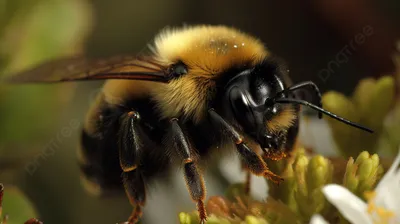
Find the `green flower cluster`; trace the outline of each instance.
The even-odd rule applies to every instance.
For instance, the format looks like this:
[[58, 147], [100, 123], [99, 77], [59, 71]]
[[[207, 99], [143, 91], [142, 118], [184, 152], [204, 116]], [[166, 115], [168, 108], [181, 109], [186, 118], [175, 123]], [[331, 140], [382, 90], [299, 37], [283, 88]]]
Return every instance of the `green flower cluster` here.
[[333, 91], [328, 92], [323, 95], [322, 101], [325, 109], [357, 123], [361, 124], [374, 130], [374, 135], [360, 130], [356, 130], [352, 127], [337, 121], [329, 117], [324, 116], [331, 128], [333, 136], [337, 146], [338, 151], [343, 155], [347, 157], [357, 155], [364, 150], [371, 152], [377, 152], [380, 147], [380, 143], [387, 130], [383, 122], [393, 107], [395, 95], [395, 79], [391, 76], [385, 76], [377, 80], [371, 78], [367, 78], [360, 81], [351, 97], [347, 97], [340, 93]]
[[[340, 217], [336, 209], [328, 203], [321, 191], [323, 186], [330, 183], [338, 183], [343, 185], [356, 194], [362, 196], [363, 192], [373, 189], [383, 172], [378, 155], [371, 155], [365, 151], [359, 154], [356, 159], [350, 158], [348, 161], [344, 160], [331, 160], [320, 155], [310, 155], [306, 153], [304, 149], [299, 148], [295, 150], [292, 156], [286, 160], [278, 161], [268, 161], [270, 168], [286, 179], [279, 187], [269, 182], [269, 196], [267, 200], [263, 202], [257, 201], [248, 197], [244, 193], [243, 184], [236, 184], [230, 187], [225, 197], [211, 197], [207, 204], [207, 210], [210, 215], [208, 223], [239, 224], [262, 224], [271, 223], [275, 224], [298, 223], [307, 223], [313, 214], [322, 214], [326, 219], [331, 221], [338, 220]], [[186, 213], [183, 212], [179, 214], [180, 224], [197, 224], [199, 220], [196, 212]]]

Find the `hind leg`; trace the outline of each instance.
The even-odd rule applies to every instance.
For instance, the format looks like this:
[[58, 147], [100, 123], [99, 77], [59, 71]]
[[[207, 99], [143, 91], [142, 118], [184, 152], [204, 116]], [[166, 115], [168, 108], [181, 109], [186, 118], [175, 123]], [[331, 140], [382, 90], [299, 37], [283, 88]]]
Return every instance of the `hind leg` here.
[[146, 198], [145, 184], [141, 173], [139, 169], [135, 169], [135, 170], [129, 172], [125, 172], [122, 174], [125, 191], [131, 204], [133, 208], [132, 212], [126, 223], [131, 224], [137, 223], [140, 218], [141, 218], [142, 214], [142, 208], [145, 204]]
[[[144, 145], [142, 136], [143, 134], [140, 128], [140, 117], [135, 111], [116, 111], [104, 106], [101, 103], [96, 105], [95, 109], [90, 112], [94, 113], [88, 115], [92, 118], [85, 125], [81, 138], [81, 146], [78, 152], [78, 160], [83, 174], [82, 178], [84, 185], [89, 192], [102, 196], [117, 192], [120, 193], [124, 190], [134, 208], [132, 213], [129, 219], [129, 223], [136, 223], [142, 214], [141, 209], [145, 202], [145, 184], [141, 173], [140, 164], [140, 160]], [[121, 174], [122, 176], [122, 185], [121, 182]]]
[[[251, 175], [252, 175], [250, 171], [249, 171], [244, 168], [243, 168], [245, 171], [246, 172], [246, 176], [244, 188], [244, 192], [246, 195], [250, 195], [251, 187]], [[246, 165], [241, 165], [244, 166]]]

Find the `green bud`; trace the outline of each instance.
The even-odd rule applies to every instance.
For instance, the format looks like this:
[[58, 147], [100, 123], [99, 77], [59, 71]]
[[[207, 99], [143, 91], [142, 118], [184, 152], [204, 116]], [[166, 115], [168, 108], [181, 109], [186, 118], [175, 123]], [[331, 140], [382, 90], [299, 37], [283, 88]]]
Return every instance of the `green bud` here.
[[317, 155], [312, 158], [309, 163], [308, 166], [307, 181], [309, 190], [312, 189], [310, 190], [316, 189], [321, 187], [328, 182], [331, 182], [332, 172], [332, 166], [329, 161], [322, 156]]
[[373, 169], [373, 163], [372, 161], [367, 159], [368, 160], [366, 160], [359, 164], [359, 168], [357, 172], [359, 175], [360, 181], [364, 181], [369, 178]]
[[378, 178], [383, 168], [382, 167], [379, 162], [379, 158], [377, 154], [370, 155], [366, 150], [359, 155], [355, 161], [351, 157], [349, 160], [346, 167], [346, 170], [343, 181], [343, 185], [359, 197], [363, 197], [363, 193], [374, 188]]
[[381, 134], [383, 126], [383, 122], [393, 104], [395, 93], [395, 82], [393, 76], [385, 76], [377, 80], [370, 78], [364, 79], [360, 81], [355, 90], [351, 99], [339, 93], [331, 91], [323, 95], [322, 100], [325, 109], [349, 120], [363, 125], [375, 131], [374, 135], [361, 131], [326, 116], [326, 120], [330, 127], [338, 150], [346, 157], [355, 157], [362, 151], [367, 150], [374, 153], [378, 149], [379, 137]]
[[[285, 179], [284, 181], [278, 185], [272, 183], [266, 178], [267, 183], [269, 187], [268, 196], [281, 201], [289, 206], [293, 210], [295, 210], [296, 203], [294, 201], [293, 195], [295, 183], [294, 173], [292, 163], [293, 165], [294, 160], [301, 151], [300, 149], [296, 149], [290, 158], [286, 158], [279, 161], [267, 161], [268, 167], [277, 167], [276, 164], [279, 163], [280, 167], [279, 169], [270, 169], [275, 173]], [[279, 170], [277, 172], [273, 170]]]
[[[331, 111], [339, 115], [347, 118], [351, 120], [356, 121], [360, 120], [360, 116], [355, 112], [358, 112], [353, 102], [344, 95], [338, 92], [332, 91], [328, 91], [330, 92], [325, 93], [322, 98], [322, 102], [326, 110]], [[331, 124], [336, 128], [347, 127], [346, 125], [334, 119], [327, 116], [325, 116], [327, 121]]]
[[304, 222], [308, 222], [312, 215], [318, 213], [324, 213], [328, 208], [326, 200], [321, 191], [321, 188], [332, 181], [333, 167], [329, 160], [321, 156], [315, 156], [309, 160], [306, 156], [299, 156], [294, 164], [294, 174], [296, 178], [296, 183], [294, 193], [294, 197], [297, 204], [297, 210], [299, 214], [302, 218]]
[[366, 121], [366, 125], [368, 125], [372, 128], [379, 129], [383, 126], [383, 120], [388, 113], [392, 105], [394, 99], [395, 91], [395, 79], [391, 76], [385, 76], [377, 80], [375, 87], [371, 90], [372, 94], [371, 98], [367, 106], [369, 109], [364, 112], [363, 117]]
[[296, 160], [293, 166], [294, 166], [294, 171], [296, 184], [297, 190], [303, 194], [304, 196], [307, 192], [307, 187], [306, 178], [305, 180], [306, 175], [307, 167], [309, 160], [306, 156], [302, 155], [299, 155], [296, 159]]
[[354, 164], [354, 160], [351, 156], [346, 167], [346, 171], [344, 176], [343, 185], [347, 188], [352, 192], [355, 192], [359, 183], [359, 179], [355, 174], [356, 169]]
[[246, 216], [245, 220], [246, 224], [268, 224], [268, 223], [265, 219], [256, 217], [254, 216]]
[[184, 212], [180, 212], [182, 213], [179, 213], [179, 218], [180, 224], [191, 224], [191, 218], [189, 214]]
[[368, 159], [370, 156], [370, 154], [366, 151], [364, 151], [360, 153], [356, 159], [355, 163], [358, 164], [359, 164], [364, 161]]
[[[332, 133], [334, 139], [337, 147], [341, 154], [347, 156], [357, 155], [360, 150], [356, 147], [348, 147], [358, 144], [354, 143], [355, 140], [354, 133], [359, 131], [341, 122], [327, 116], [324, 116], [324, 118], [330, 126]], [[323, 95], [322, 100], [325, 109], [354, 122], [359, 122], [361, 118], [360, 113], [350, 99], [338, 92], [330, 91]]]
[[368, 102], [370, 101], [372, 97], [372, 93], [371, 89], [373, 89], [374, 88], [376, 83], [375, 79], [371, 78], [367, 78], [360, 81], [355, 89], [352, 98], [353, 101], [359, 110], [360, 113], [363, 114], [368, 110], [371, 109], [366, 106], [368, 106]]

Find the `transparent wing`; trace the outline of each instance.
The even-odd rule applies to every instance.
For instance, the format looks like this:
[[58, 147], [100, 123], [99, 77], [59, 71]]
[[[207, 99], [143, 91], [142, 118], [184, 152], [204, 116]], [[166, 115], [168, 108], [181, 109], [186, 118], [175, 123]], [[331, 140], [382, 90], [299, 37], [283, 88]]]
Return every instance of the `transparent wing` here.
[[160, 82], [168, 82], [169, 80], [166, 68], [159, 64], [151, 57], [116, 56], [114, 57], [103, 59], [90, 59], [83, 56], [77, 56], [73, 57], [58, 59], [45, 63], [28, 70], [8, 76], [4, 81], [14, 83], [39, 82], [57, 82], [83, 80], [119, 79], [123, 79], [146, 80]]

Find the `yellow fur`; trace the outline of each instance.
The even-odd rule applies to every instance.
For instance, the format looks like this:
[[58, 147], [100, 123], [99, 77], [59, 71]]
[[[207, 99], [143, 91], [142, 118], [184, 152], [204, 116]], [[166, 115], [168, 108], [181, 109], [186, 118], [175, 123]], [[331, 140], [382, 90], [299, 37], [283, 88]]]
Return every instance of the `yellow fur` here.
[[160, 88], [157, 86], [163, 85], [167, 85], [161, 83], [145, 81], [133, 80], [108, 80], [105, 84], [103, 90], [104, 97], [106, 102], [116, 105], [125, 103], [127, 99], [145, 98], [150, 96], [149, 90], [152, 88]]
[[191, 71], [190, 73], [197, 76], [213, 77], [233, 65], [239, 65], [250, 60], [255, 63], [269, 55], [265, 48], [258, 39], [254, 38], [235, 29], [222, 26], [197, 26], [181, 29], [167, 29], [157, 36], [155, 40], [155, 53], [159, 62], [166, 64], [172, 64], [181, 60], [188, 66]]
[[267, 126], [269, 131], [274, 132], [278, 132], [282, 130], [286, 130], [288, 128], [292, 126], [297, 118], [297, 114], [295, 110], [290, 106], [285, 106], [283, 110], [266, 123]]
[[200, 120], [204, 117], [206, 110], [206, 102], [212, 96], [215, 85], [215, 78], [234, 65], [242, 65], [246, 63], [251, 66], [256, 64], [269, 55], [269, 53], [258, 39], [243, 33], [235, 29], [222, 26], [197, 26], [193, 27], [176, 29], [167, 29], [161, 32], [155, 39], [155, 43], [151, 48], [154, 54], [153, 56], [155, 61], [163, 66], [167, 67], [180, 61], [187, 65], [189, 73], [167, 84], [141, 81], [111, 80], [106, 83], [104, 94], [107, 102], [117, 104], [124, 102], [124, 99], [132, 99], [143, 96], [148, 96], [155, 101], [161, 118], [167, 118], [183, 116], [185, 118], [191, 118], [196, 122]]
[[149, 90], [151, 85], [155, 86], [160, 85], [166, 85], [158, 83], [146, 81], [132, 80], [108, 80], [103, 87], [102, 92], [98, 94], [95, 100], [91, 106], [86, 116], [84, 127], [85, 131], [90, 135], [97, 133], [98, 123], [101, 119], [100, 117], [105, 103], [113, 105], [124, 105], [126, 102], [126, 100], [133, 99], [144, 98], [148, 98], [150, 93]]

